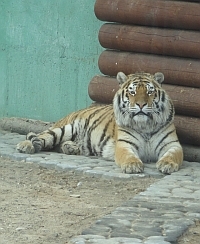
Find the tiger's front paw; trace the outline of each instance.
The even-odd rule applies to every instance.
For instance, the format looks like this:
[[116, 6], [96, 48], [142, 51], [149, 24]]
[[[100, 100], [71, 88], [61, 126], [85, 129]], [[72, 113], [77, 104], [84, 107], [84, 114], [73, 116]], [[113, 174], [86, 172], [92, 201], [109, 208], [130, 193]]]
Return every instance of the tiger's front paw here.
[[31, 141], [30, 140], [26, 140], [24, 141], [23, 141], [17, 144], [16, 149], [18, 152], [22, 153], [33, 154], [35, 151], [35, 149]]
[[144, 167], [143, 163], [139, 160], [135, 161], [130, 162], [132, 161], [125, 163], [121, 164], [121, 168], [124, 173], [129, 173], [127, 174], [136, 173], [140, 173], [144, 171]]
[[163, 160], [159, 160], [156, 164], [157, 169], [161, 172], [166, 174], [170, 174], [179, 170], [179, 164], [172, 161], [173, 160], [161, 159]]

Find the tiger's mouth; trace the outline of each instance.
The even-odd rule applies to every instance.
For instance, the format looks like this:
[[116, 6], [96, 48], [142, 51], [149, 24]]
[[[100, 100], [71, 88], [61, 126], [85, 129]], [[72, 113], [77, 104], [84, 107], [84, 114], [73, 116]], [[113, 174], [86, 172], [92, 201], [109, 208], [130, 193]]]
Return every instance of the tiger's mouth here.
[[135, 116], [139, 115], [138, 116], [146, 115], [144, 116], [149, 116], [149, 115], [141, 110], [141, 111], [138, 112], [133, 115]]

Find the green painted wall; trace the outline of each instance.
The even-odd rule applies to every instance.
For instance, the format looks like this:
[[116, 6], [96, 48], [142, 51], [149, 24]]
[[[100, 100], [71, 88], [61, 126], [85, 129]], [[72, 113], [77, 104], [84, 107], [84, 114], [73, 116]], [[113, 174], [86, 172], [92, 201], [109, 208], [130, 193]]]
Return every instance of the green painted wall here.
[[72, 111], [88, 106], [91, 102], [88, 96], [87, 90], [89, 82], [94, 75], [99, 73], [98, 66], [98, 57], [102, 50], [98, 42], [98, 32], [102, 23], [95, 18], [94, 11], [94, 6], [95, 0], [0, 0], [0, 117], [21, 117], [37, 119], [48, 121], [55, 121]]

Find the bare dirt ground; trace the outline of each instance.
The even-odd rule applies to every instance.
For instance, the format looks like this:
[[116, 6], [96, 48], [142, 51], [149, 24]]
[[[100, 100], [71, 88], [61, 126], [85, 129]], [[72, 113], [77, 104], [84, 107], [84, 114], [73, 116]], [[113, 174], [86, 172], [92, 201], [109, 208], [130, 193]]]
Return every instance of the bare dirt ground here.
[[81, 233], [81, 231], [85, 229], [101, 217], [109, 213], [118, 206], [138, 193], [146, 189], [149, 185], [155, 181], [153, 178], [139, 179], [128, 181], [112, 181], [80, 175], [76, 175], [72, 172], [60, 172], [43, 168], [36, 164], [12, 161], [0, 158], [0, 241], [1, 244], [7, 243], [11, 244], [22, 243], [49, 243], [67, 243], [70, 238]]
[[[112, 181], [80, 175], [76, 175], [72, 172], [60, 172], [43, 168], [36, 164], [13, 161], [1, 158], [0, 161], [0, 243], [3, 244], [21, 244], [26, 243], [41, 244], [59, 243], [66, 244], [71, 237], [81, 234], [81, 231], [93, 224], [96, 220], [109, 213], [124, 202], [145, 189], [156, 180], [152, 178], [148, 178], [144, 179], [140, 178], [128, 181]], [[191, 228], [180, 240], [179, 244], [188, 243], [196, 244], [199, 243], [200, 224], [197, 223], [198, 228]]]

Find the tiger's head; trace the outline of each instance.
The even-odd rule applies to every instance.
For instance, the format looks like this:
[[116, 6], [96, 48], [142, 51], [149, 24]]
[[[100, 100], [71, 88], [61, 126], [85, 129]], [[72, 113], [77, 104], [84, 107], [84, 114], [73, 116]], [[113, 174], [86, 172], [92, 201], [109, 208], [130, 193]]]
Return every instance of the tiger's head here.
[[136, 126], [140, 129], [144, 130], [148, 128], [154, 129], [159, 126], [160, 127], [173, 120], [174, 114], [174, 108], [172, 103], [170, 99], [164, 89], [162, 89], [161, 84], [164, 79], [164, 75], [159, 72], [153, 75], [149, 73], [139, 73], [131, 74], [127, 76], [124, 73], [120, 72], [117, 75], [117, 79], [119, 83], [120, 87], [114, 97], [113, 104], [117, 125], [122, 126], [136, 128]]

